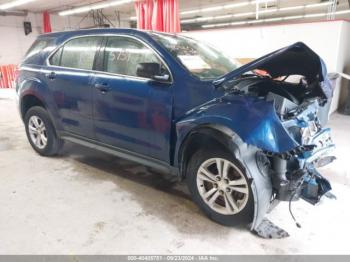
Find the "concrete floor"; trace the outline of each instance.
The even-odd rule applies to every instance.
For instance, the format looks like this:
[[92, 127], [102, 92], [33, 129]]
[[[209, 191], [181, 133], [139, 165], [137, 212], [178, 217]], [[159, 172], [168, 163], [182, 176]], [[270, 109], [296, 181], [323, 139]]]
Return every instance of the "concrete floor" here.
[[316, 208], [301, 200], [293, 205], [295, 215], [302, 225], [301, 229], [296, 228], [288, 212], [287, 204], [281, 204], [269, 215], [270, 219], [290, 233], [291, 237], [280, 240], [265, 240], [257, 237], [244, 228], [229, 228], [218, 225], [206, 218], [189, 198], [183, 184], [169, 189], [166, 182], [159, 174], [150, 172], [144, 167], [97, 152], [69, 144], [65, 148], [62, 156], [51, 158], [41, 157], [32, 150], [26, 138], [23, 126], [18, 114], [12, 91], [0, 90], [0, 254], [173, 254], [333, 254], [338, 253], [349, 254], [350, 212], [349, 206], [350, 194], [350, 173], [348, 168], [350, 147], [350, 117], [337, 114], [333, 115], [330, 124], [333, 129], [334, 139], [338, 146], [336, 153], [338, 160], [321, 171], [331, 180], [337, 200], [324, 199]]

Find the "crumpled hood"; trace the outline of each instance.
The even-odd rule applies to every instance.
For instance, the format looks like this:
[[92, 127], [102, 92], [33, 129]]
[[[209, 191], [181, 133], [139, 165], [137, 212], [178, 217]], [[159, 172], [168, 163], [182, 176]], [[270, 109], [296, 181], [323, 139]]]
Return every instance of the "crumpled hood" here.
[[331, 97], [332, 93], [332, 88], [327, 77], [327, 72], [325, 64], [321, 58], [312, 50], [308, 46], [301, 42], [298, 42], [290, 46], [278, 50], [266, 55], [236, 69], [213, 81], [213, 85], [219, 85], [236, 77], [241, 75], [246, 72], [258, 69], [266, 71], [270, 74], [272, 78], [289, 75], [302, 75], [311, 80], [317, 80], [322, 83], [322, 88], [327, 98]]

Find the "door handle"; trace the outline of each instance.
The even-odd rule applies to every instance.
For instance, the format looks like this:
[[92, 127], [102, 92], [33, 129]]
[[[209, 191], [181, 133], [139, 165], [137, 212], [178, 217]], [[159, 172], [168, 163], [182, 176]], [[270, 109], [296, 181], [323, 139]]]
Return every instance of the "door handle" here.
[[48, 79], [53, 80], [56, 78], [56, 73], [54, 72], [49, 72], [51, 73], [47, 73], [46, 76]]
[[96, 85], [95, 83], [95, 88], [100, 91], [100, 92], [104, 94], [108, 92], [111, 89], [108, 84], [104, 83], [103, 84], [97, 83]]

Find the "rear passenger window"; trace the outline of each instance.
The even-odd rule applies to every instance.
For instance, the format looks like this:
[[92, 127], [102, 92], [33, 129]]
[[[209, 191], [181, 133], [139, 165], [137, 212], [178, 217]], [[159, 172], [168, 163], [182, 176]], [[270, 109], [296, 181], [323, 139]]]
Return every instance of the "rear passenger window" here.
[[83, 37], [77, 38], [72, 40], [68, 42], [51, 56], [50, 61], [50, 65], [58, 65], [63, 67], [89, 70], [93, 69], [93, 65], [96, 52], [100, 41], [100, 37]]
[[[155, 63], [163, 64], [160, 60], [156, 55], [153, 50], [149, 48], [139, 41], [131, 38], [125, 37], [110, 37], [107, 43], [105, 52], [104, 57], [104, 71], [117, 74], [133, 76], [137, 76], [136, 72], [138, 63], [157, 62]], [[164, 70], [166, 70], [164, 66]]]

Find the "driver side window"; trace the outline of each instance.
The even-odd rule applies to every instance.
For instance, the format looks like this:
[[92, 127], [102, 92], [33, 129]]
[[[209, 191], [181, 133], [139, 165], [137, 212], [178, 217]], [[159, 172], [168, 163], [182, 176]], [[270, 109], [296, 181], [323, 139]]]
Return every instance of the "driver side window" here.
[[108, 39], [104, 55], [104, 71], [111, 73], [123, 75], [133, 76], [137, 76], [137, 65], [141, 63], [157, 63], [162, 65], [162, 71], [167, 72], [165, 67], [154, 51], [149, 48], [139, 41], [131, 38], [125, 37], [117, 36], [115, 37], [111, 37]]

